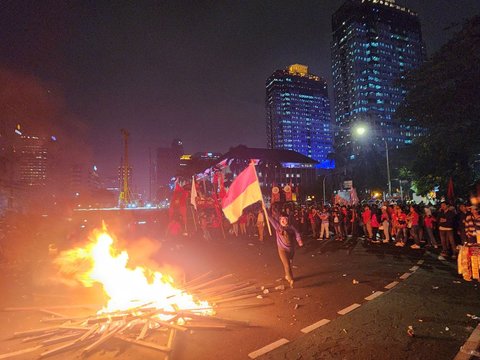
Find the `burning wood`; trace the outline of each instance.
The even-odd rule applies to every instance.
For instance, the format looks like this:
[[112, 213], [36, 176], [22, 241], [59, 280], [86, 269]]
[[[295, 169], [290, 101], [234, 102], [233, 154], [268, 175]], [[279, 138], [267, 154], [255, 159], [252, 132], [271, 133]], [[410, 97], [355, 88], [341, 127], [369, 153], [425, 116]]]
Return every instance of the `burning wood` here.
[[[128, 254], [112, 249], [113, 240], [105, 231], [96, 233], [95, 241], [85, 248], [79, 248], [60, 255], [58, 261], [65, 271], [78, 268], [72, 264], [82, 263], [83, 272], [73, 274], [86, 286], [91, 286], [93, 282], [100, 282], [109, 300], [107, 305], [95, 314], [87, 316], [67, 316], [56, 311], [63, 309], [89, 308], [93, 305], [8, 308], [4, 311], [38, 311], [51, 316], [41, 321], [59, 324], [41, 328], [14, 333], [12, 338], [21, 338], [23, 343], [37, 341], [39, 345], [10, 353], [0, 354], [0, 359], [8, 359], [31, 352], [41, 351], [41, 358], [80, 348], [82, 355], [89, 355], [101, 348], [114, 339], [163, 352], [168, 357], [173, 348], [177, 332], [185, 333], [189, 330], [221, 330], [233, 327], [251, 326], [248, 322], [220, 318], [215, 315], [214, 308], [230, 308], [220, 304], [256, 297], [259, 289], [249, 282], [233, 284], [224, 282], [232, 278], [233, 273], [213, 278], [211, 271], [184, 284], [183, 289], [174, 286], [172, 278], [163, 274], [139, 267], [133, 269], [127, 268]], [[260, 303], [229, 306], [236, 309], [265, 305]]]

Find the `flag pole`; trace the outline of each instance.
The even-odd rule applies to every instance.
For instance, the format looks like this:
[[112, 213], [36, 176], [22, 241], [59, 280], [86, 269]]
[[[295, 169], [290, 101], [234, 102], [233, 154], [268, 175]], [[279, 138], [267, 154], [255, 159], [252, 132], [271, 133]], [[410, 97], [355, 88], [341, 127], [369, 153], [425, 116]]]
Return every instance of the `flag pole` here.
[[[272, 233], [270, 223], [266, 209], [263, 197], [262, 195], [262, 200], [261, 200], [263, 212], [264, 212], [265, 220], [267, 224], [268, 232], [269, 230], [269, 234], [271, 237]], [[255, 176], [258, 183], [260, 187], [260, 185], [256, 171], [255, 165], [253, 161], [253, 159], [250, 164], [254, 167]]]

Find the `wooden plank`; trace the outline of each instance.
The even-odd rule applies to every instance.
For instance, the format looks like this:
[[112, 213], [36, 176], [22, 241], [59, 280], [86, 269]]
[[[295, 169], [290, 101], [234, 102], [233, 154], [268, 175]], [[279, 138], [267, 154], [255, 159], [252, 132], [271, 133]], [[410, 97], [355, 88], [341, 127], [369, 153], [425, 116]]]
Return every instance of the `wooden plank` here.
[[207, 272], [187, 282], [182, 286], [184, 287], [188, 287], [197, 283], [201, 280], [202, 280], [211, 274], [212, 274], [212, 272], [211, 270]]
[[127, 328], [129, 324], [124, 325], [120, 324], [115, 326], [114, 327], [111, 331], [110, 328], [107, 332], [103, 333], [101, 337], [93, 343], [91, 344], [87, 347], [83, 349], [82, 353], [83, 355], [87, 355], [112, 338], [118, 333], [122, 331], [123, 329]]
[[114, 338], [133, 344], [140, 346], [146, 347], [152, 349], [158, 350], [163, 352], [167, 352], [167, 353], [171, 351], [171, 349], [165, 346], [141, 340], [137, 340], [129, 338], [125, 336], [119, 335], [118, 335]]
[[143, 326], [141, 331], [137, 337], [136, 340], [143, 340], [146, 335], [150, 325], [150, 320], [146, 320], [144, 326]]
[[0, 358], [1, 360], [14, 358], [15, 357], [37, 351], [43, 347], [42, 345], [38, 345], [38, 346], [27, 348], [20, 350], [8, 353], [0, 354]]
[[63, 342], [79, 338], [82, 335], [78, 333], [74, 333], [76, 334], [70, 334], [58, 337], [55, 338], [42, 341], [41, 345], [47, 346]]
[[162, 326], [177, 330], [184, 332], [188, 330], [186, 327], [175, 324], [165, 321], [160, 320], [155, 318], [153, 318], [150, 320]]
[[252, 298], [256, 297], [256, 294], [245, 294], [247, 295], [242, 295], [229, 298], [222, 299], [215, 302], [217, 304], [221, 304], [227, 302], [235, 301], [244, 299], [248, 298]]
[[200, 289], [213, 284], [224, 280], [229, 278], [233, 276], [233, 274], [228, 274], [212, 280], [211, 280], [201, 284], [189, 287], [188, 288], [189, 291], [194, 291], [198, 289]]

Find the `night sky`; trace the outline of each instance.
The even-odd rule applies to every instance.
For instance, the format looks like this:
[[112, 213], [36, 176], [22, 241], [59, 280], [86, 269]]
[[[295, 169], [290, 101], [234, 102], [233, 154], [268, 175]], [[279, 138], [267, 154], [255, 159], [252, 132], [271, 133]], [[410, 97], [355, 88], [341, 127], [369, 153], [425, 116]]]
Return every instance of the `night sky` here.
[[[344, 0], [290, 1], [121, 1], [5, 1], [0, 2], [0, 66], [38, 77], [63, 96], [70, 111], [87, 124], [95, 161], [103, 175], [112, 175], [119, 164], [121, 153], [121, 127], [131, 132], [131, 152], [136, 187], [144, 190], [148, 173], [148, 150], [169, 145], [175, 136], [183, 140], [186, 152], [209, 151], [226, 152], [230, 146], [241, 144], [254, 147], [266, 147], [264, 95], [265, 79], [276, 69], [295, 63], [309, 64], [311, 72], [326, 78], [331, 92], [330, 58], [331, 16]], [[432, 53], [448, 40], [453, 30], [446, 28], [480, 12], [480, 0], [396, 0], [419, 13], [428, 54]]]

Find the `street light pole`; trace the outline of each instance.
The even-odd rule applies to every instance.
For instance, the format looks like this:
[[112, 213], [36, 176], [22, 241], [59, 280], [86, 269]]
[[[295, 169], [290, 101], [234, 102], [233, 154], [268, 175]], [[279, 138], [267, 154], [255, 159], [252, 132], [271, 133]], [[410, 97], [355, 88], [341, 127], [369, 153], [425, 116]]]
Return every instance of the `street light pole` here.
[[384, 139], [386, 154], [387, 171], [388, 189], [388, 193], [390, 198], [392, 193], [391, 188], [391, 178], [390, 174], [389, 155], [388, 142]]

